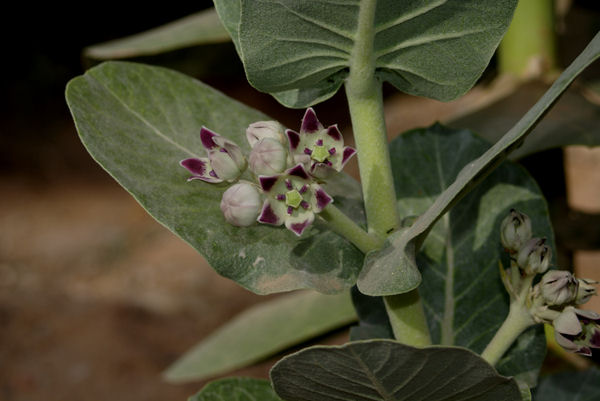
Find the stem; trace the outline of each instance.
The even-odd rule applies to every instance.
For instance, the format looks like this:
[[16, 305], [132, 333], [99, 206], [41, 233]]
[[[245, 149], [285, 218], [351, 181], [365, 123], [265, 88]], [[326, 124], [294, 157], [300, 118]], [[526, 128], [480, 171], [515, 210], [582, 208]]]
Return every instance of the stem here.
[[499, 47], [499, 69], [501, 73], [507, 73], [522, 77], [538, 77], [550, 72], [557, 67], [556, 54], [556, 44], [554, 28], [554, 0], [520, 0], [516, 9], [513, 20]]
[[323, 210], [319, 214], [329, 225], [332, 230], [346, 238], [365, 254], [373, 250], [379, 249], [383, 246], [383, 242], [379, 237], [369, 234], [365, 231], [351, 219], [337, 208], [333, 205], [330, 204]]
[[407, 293], [384, 297], [384, 301], [390, 322], [396, 339], [401, 342], [407, 344], [420, 347], [428, 346], [432, 344], [426, 320], [422, 303], [417, 289]]
[[[400, 226], [400, 218], [397, 210], [396, 197], [387, 140], [387, 135], [383, 107], [382, 84], [375, 77], [375, 59], [373, 47], [376, 32], [374, 28], [376, 0], [362, 0], [359, 5], [358, 26], [350, 62], [350, 70], [345, 86], [356, 146], [369, 233], [384, 238]], [[409, 345], [422, 346], [431, 344], [430, 337], [422, 304], [417, 289], [411, 292], [384, 298], [388, 315], [393, 328], [396, 339]]]
[[492, 365], [496, 365], [502, 356], [522, 332], [529, 327], [535, 324], [526, 306], [517, 302], [512, 302], [510, 308], [509, 314], [498, 331], [480, 356]]
[[362, 186], [369, 232], [373, 232], [382, 237], [399, 227], [399, 217], [396, 205], [396, 198], [387, 141], [387, 136], [384, 117], [381, 84], [375, 77], [375, 61], [373, 47], [375, 33], [374, 22], [376, 0], [365, 0], [360, 3], [358, 26], [355, 44], [350, 62], [350, 73], [345, 85], [356, 145]]

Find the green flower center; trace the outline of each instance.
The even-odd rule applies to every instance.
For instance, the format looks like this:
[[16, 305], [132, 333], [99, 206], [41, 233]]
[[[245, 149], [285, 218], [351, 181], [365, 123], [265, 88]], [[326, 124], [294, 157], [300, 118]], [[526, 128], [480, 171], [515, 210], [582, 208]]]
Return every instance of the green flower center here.
[[285, 195], [285, 202], [287, 206], [290, 206], [294, 208], [298, 208], [300, 205], [303, 199], [301, 195], [298, 191], [299, 190], [293, 189], [295, 190], [288, 191]]
[[324, 145], [315, 145], [312, 150], [312, 152], [311, 157], [315, 160], [321, 163], [323, 163], [330, 155], [330, 154]]

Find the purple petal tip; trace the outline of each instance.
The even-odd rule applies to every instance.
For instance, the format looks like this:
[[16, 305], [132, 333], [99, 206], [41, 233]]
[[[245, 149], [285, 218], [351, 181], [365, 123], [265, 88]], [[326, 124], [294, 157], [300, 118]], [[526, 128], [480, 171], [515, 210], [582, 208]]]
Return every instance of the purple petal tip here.
[[201, 176], [205, 174], [207, 165], [206, 161], [196, 158], [189, 158], [180, 161], [180, 165], [185, 168], [190, 172], [195, 175]]
[[342, 165], [345, 165], [350, 158], [355, 154], [356, 154], [356, 149], [352, 148], [353, 147], [346, 146], [343, 151]]
[[308, 219], [303, 222], [299, 223], [294, 223], [289, 226], [290, 230], [294, 232], [296, 235], [300, 236], [303, 232], [310, 224], [310, 219], [309, 221]]
[[278, 178], [278, 176], [260, 176], [259, 178], [259, 182], [261, 187], [265, 192], [269, 192], [272, 188], [276, 182]]
[[308, 173], [307, 173], [302, 164], [298, 164], [288, 170], [287, 169], [287, 174], [291, 176], [294, 176], [299, 177], [303, 179], [308, 179], [309, 177]]
[[309, 133], [313, 133], [317, 131], [321, 128], [321, 124], [317, 118], [316, 114], [312, 108], [308, 108], [306, 111], [302, 120], [301, 128], [301, 132]]
[[316, 190], [315, 194], [317, 202], [317, 208], [320, 210], [324, 209], [327, 205], [333, 201], [333, 197], [332, 199], [323, 189], [320, 188]]
[[281, 222], [278, 216], [277, 216], [268, 202], [269, 201], [265, 201], [260, 215], [257, 220], [258, 222], [268, 224], [274, 225], [278, 225], [282, 223]]
[[203, 146], [207, 149], [214, 149], [212, 148], [219, 146], [213, 141], [213, 137], [219, 135], [214, 132], [210, 130], [205, 127], [202, 127], [200, 132], [200, 136]]
[[299, 144], [300, 140], [300, 135], [296, 132], [292, 130], [289, 129], [285, 131], [285, 132], [289, 142], [291, 151], [295, 151], [297, 148]]
[[336, 141], [340, 141], [342, 140], [342, 136], [341, 133], [338, 128], [337, 125], [331, 125], [333, 126], [329, 126], [327, 130], [327, 135], [328, 135], [333, 139]]

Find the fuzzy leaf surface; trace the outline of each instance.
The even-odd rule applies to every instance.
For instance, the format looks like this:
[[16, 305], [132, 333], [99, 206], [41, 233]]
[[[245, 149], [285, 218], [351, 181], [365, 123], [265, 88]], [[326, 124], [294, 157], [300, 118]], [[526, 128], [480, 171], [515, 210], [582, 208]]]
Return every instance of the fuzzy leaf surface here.
[[[424, 278], [419, 290], [423, 300], [433, 341], [437, 344], [462, 346], [480, 353], [491, 339], [508, 313], [508, 297], [499, 277], [499, 262], [509, 267], [509, 262], [500, 242], [500, 224], [512, 207], [530, 216], [535, 237], [547, 237], [549, 245], [554, 245], [553, 236], [546, 203], [536, 183], [522, 167], [510, 162], [503, 163], [478, 186], [461, 200], [434, 225], [415, 260]], [[425, 212], [456, 177], [465, 163], [485, 151], [490, 145], [467, 130], [453, 130], [437, 124], [427, 129], [414, 130], [396, 138], [390, 146], [400, 216], [417, 216]], [[498, 366], [500, 373], [515, 376], [522, 375], [530, 385], [534, 384], [545, 353], [545, 337], [541, 327], [534, 327], [522, 335]], [[409, 164], [412, 170], [404, 169]]]
[[567, 372], [548, 376], [541, 380], [540, 384], [535, 393], [534, 401], [595, 401], [600, 399], [600, 370], [595, 367], [585, 371], [575, 372]]
[[279, 396], [288, 401], [319, 401], [342, 400], [352, 401], [449, 400], [468, 400], [489, 401], [504, 400], [517, 401], [522, 399], [515, 380], [501, 376], [486, 362], [477, 355], [465, 349], [435, 346], [419, 349], [389, 340], [368, 340], [348, 343], [342, 346], [319, 346], [308, 348], [284, 358], [273, 367], [270, 374], [274, 389]]
[[[463, 197], [472, 190], [505, 159], [513, 151], [520, 147], [537, 123], [552, 106], [569, 86], [578, 74], [600, 56], [600, 33], [598, 33], [585, 49], [558, 78], [550, 88], [513, 128], [492, 146], [480, 153], [472, 154], [468, 160], [461, 160], [457, 173], [447, 184], [447, 188], [435, 196], [431, 206], [424, 210], [409, 228], [401, 230], [389, 236], [386, 247], [380, 253], [388, 259], [397, 261], [393, 264], [377, 262], [378, 255], [367, 255], [365, 266], [362, 270], [357, 284], [362, 293], [373, 296], [394, 295], [412, 290], [419, 284], [420, 278], [416, 276], [416, 253], [436, 222]], [[397, 156], [391, 151], [392, 162], [396, 163]], [[410, 172], [419, 172], [410, 165]], [[397, 274], [400, 270], [411, 275]], [[401, 169], [409, 170], [402, 165]], [[454, 148], [448, 152], [455, 152]]]
[[115, 40], [90, 46], [84, 49], [84, 56], [98, 60], [118, 59], [153, 55], [193, 46], [216, 43], [226, 42], [230, 40], [230, 36], [219, 19], [215, 9], [207, 9], [150, 30]]
[[228, 378], [208, 383], [201, 391], [188, 399], [188, 401], [282, 401], [274, 392], [269, 381], [250, 378]]
[[169, 382], [180, 382], [204, 379], [248, 365], [280, 352], [293, 345], [298, 344], [348, 324], [356, 320], [356, 313], [353, 308], [348, 291], [338, 295], [324, 295], [314, 292], [302, 292], [278, 297], [248, 309], [228, 322], [198, 344], [172, 365], [163, 375]]
[[[304, 107], [329, 98], [340, 88], [347, 74], [356, 41], [361, 0], [330, 0], [308, 1], [278, 0], [215, 0], [216, 8], [235, 42], [250, 83], [260, 90], [271, 93], [282, 103], [291, 107]], [[468, 90], [482, 73], [509, 24], [516, 4], [516, 0], [461, 0], [411, 1], [377, 0], [374, 24], [375, 35], [373, 50], [378, 78], [389, 82], [404, 92], [444, 100], [455, 98]]]
[[[252, 291], [262, 294], [305, 288], [312, 288], [325, 293], [337, 293], [352, 286], [362, 265], [363, 254], [350, 243], [330, 231], [318, 221], [299, 238], [285, 228], [262, 225], [240, 228], [226, 223], [220, 209], [221, 196], [228, 186], [195, 181], [185, 182], [190, 174], [177, 164], [181, 159], [206, 156], [199, 137], [200, 129], [203, 125], [236, 142], [246, 152], [250, 152], [244, 133], [251, 121], [270, 120], [267, 116], [229, 98], [196, 80], [167, 69], [123, 62], [107, 62], [72, 80], [67, 87], [67, 100], [82, 142], [94, 159], [131, 193], [152, 216], [199, 251], [216, 271]], [[324, 188], [335, 198], [335, 204], [359, 222], [363, 221], [359, 184], [345, 174], [340, 174]]]

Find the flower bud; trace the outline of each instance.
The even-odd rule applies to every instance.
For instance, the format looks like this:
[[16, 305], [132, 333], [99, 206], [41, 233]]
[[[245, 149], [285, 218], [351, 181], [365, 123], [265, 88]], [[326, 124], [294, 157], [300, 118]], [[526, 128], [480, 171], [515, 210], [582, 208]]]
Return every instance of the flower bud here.
[[527, 241], [532, 238], [531, 222], [528, 216], [513, 209], [511, 209], [509, 215], [502, 221], [501, 228], [501, 241], [504, 247], [512, 253], [517, 252], [524, 244]]
[[589, 301], [589, 300], [593, 295], [597, 295], [595, 285], [599, 284], [599, 282], [593, 280], [585, 279], [577, 279], [579, 284], [575, 301], [576, 304], [583, 304]]
[[520, 249], [518, 254], [517, 261], [518, 266], [525, 271], [525, 274], [530, 275], [540, 274], [545, 272], [548, 269], [552, 254], [551, 250], [552, 249], [545, 244], [546, 240], [545, 238], [532, 238], [525, 243]]
[[270, 138], [275, 140], [284, 145], [285, 143], [284, 127], [276, 121], [261, 121], [250, 124], [246, 131], [247, 140], [252, 148], [262, 139], [266, 138]]
[[209, 151], [208, 155], [212, 168], [220, 179], [227, 181], [231, 181], [235, 180], [243, 173], [246, 168], [247, 164], [240, 148], [234, 143], [222, 137], [216, 137], [212, 139], [219, 147]]
[[224, 193], [220, 205], [222, 211], [227, 222], [236, 226], [249, 226], [255, 222], [261, 208], [262, 204], [258, 190], [252, 185], [246, 182], [241, 182], [229, 187]]
[[287, 168], [287, 160], [288, 154], [286, 148], [281, 143], [274, 139], [270, 138], [263, 138], [254, 145], [249, 157], [249, 167], [256, 175], [273, 175], [281, 173]]
[[562, 305], [570, 303], [576, 299], [578, 284], [577, 280], [570, 272], [562, 270], [553, 270], [546, 273], [542, 278], [540, 282], [541, 294], [544, 300], [547, 305]]

